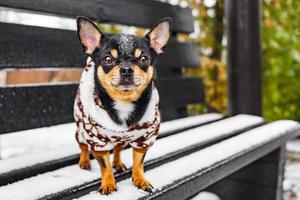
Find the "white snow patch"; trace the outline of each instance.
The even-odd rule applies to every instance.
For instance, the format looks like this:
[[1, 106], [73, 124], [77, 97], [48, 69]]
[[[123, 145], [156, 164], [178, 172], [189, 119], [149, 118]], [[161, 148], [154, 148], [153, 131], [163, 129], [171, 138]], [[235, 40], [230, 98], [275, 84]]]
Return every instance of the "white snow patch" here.
[[294, 139], [296, 140], [292, 140], [287, 143], [286, 147], [287, 151], [298, 153], [300, 153], [300, 139]]
[[63, 147], [67, 147], [74, 150], [77, 145], [75, 137], [76, 126], [74, 122], [69, 124], [64, 124], [55, 126], [33, 129], [23, 131], [15, 132], [3, 135], [0, 136], [1, 146], [0, 144], [1, 159], [4, 159], [28, 153], [37, 153], [41, 151], [47, 151], [52, 150]]
[[61, 168], [60, 170], [56, 170], [48, 173], [38, 175], [34, 177], [27, 179], [22, 180], [24, 181], [19, 181], [15, 183], [0, 187], [0, 194], [1, 198], [5, 199], [14, 200], [19, 200], [21, 196], [23, 200], [28, 200], [37, 199], [47, 194], [50, 194], [61, 190], [64, 188], [72, 186], [77, 184], [81, 184], [87, 181], [96, 179], [96, 177], [99, 178], [99, 171], [97, 163], [94, 160], [92, 163], [92, 168], [90, 171], [79, 169], [79, 166], [75, 165], [69, 167]]
[[78, 145], [75, 146], [77, 147], [61, 147], [56, 149], [48, 150], [41, 151], [40, 153], [32, 153], [16, 157], [0, 160], [0, 174], [8, 172], [13, 170], [20, 169], [49, 161], [66, 157], [66, 156], [70, 156], [75, 154], [80, 153]]
[[169, 121], [163, 122], [160, 127], [160, 134], [161, 134], [183, 128], [186, 128], [190, 126], [194, 126], [199, 124], [202, 123], [210, 122], [211, 121], [221, 119], [222, 115], [214, 113], [209, 113], [207, 114], [199, 115], [183, 118], [173, 120]]
[[[210, 167], [213, 165], [230, 158], [237, 157], [246, 151], [260, 146], [284, 135], [289, 131], [293, 130], [300, 127], [299, 123], [292, 121], [282, 120], [257, 128], [209, 147], [184, 157], [150, 170], [145, 173], [146, 178], [150, 181], [156, 190], [161, 190], [163, 186], [170, 184], [177, 180], [180, 180], [182, 177], [187, 176]], [[80, 198], [82, 200], [86, 199], [91, 200], [95, 199], [99, 200], [103, 199], [110, 200], [115, 200], [119, 199], [126, 200], [131, 200], [140, 198], [146, 194], [131, 184], [131, 178], [118, 183], [118, 191], [109, 196], [103, 196], [96, 192], [93, 192]]]
[[[12, 200], [17, 198], [18, 200], [21, 195], [23, 200], [30, 199], [35, 199], [41, 196], [60, 191], [67, 188], [89, 181], [95, 180], [101, 176], [97, 164], [93, 159], [92, 164], [92, 171], [90, 172], [80, 169], [77, 165], [73, 165], [50, 172], [38, 175], [6, 186], [0, 187], [0, 196], [7, 197]], [[261, 122], [263, 118], [246, 115], [237, 115], [237, 116], [199, 127], [157, 140], [154, 145], [147, 153], [145, 161], [155, 159], [195, 144], [206, 142], [223, 135], [228, 136], [234, 132]], [[126, 181], [118, 184], [119, 192], [109, 197], [117, 195], [122, 191], [126, 191], [131, 195], [129, 199], [133, 199], [133, 195], [143, 195], [143, 192], [132, 187], [131, 180]], [[170, 173], [166, 173], [165, 168], [161, 174], [150, 179], [154, 183], [157, 188], [162, 184], [169, 180]], [[123, 163], [128, 167], [132, 167], [132, 156], [131, 149], [127, 149], [122, 152]], [[199, 163], [206, 163], [207, 159], [218, 158], [218, 152], [211, 152], [211, 154], [202, 156]], [[182, 169], [179, 170], [177, 165], [172, 171], [176, 172], [180, 177]], [[197, 165], [198, 160], [192, 161], [189, 160], [191, 166]], [[221, 155], [225, 156], [227, 155], [226, 148]], [[234, 146], [230, 146], [232, 150], [239, 149]], [[123, 199], [124, 193], [118, 197], [119, 199]], [[180, 168], [185, 166], [179, 164]], [[98, 198], [99, 198], [99, 194], [95, 193]], [[168, 171], [174, 168], [170, 167]], [[26, 193], [31, 190], [30, 194]], [[184, 172], [189, 173], [189, 170]], [[178, 176], [174, 176], [175, 179]], [[130, 191], [136, 191], [131, 193]], [[189, 169], [193, 168], [187, 167]]]
[[[293, 159], [291, 160], [287, 160], [286, 164], [285, 165], [285, 169], [283, 185], [283, 199], [286, 200], [300, 200], [300, 160], [291, 158]], [[287, 143], [286, 148], [288, 152], [294, 154], [292, 155], [299, 156], [300, 154], [300, 139], [294, 139], [296, 140], [292, 140]]]
[[283, 184], [284, 196], [284, 200], [299, 200], [300, 198], [300, 162], [288, 161], [287, 160], [285, 167], [285, 171]]
[[221, 200], [218, 196], [212, 193], [208, 192], [204, 192], [206, 191], [202, 192], [201, 192], [192, 198], [190, 199], [193, 200]]

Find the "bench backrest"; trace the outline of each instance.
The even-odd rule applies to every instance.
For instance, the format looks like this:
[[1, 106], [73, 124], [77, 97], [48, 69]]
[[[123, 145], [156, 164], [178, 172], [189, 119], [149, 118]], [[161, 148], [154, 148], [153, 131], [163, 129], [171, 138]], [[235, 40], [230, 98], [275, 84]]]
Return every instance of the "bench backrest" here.
[[[176, 38], [177, 33], [193, 33], [193, 17], [190, 9], [150, 0], [91, 0], [87, 1], [75, 0], [54, 0], [50, 1], [42, 0], [37, 1], [25, 0], [1, 0], [0, 6], [72, 18], [81, 15], [86, 16], [98, 22], [112, 23], [149, 28], [160, 18], [168, 16], [174, 18], [174, 30], [172, 39], [164, 55], [159, 58], [157, 65], [157, 81], [161, 96], [161, 108], [163, 120], [176, 119], [187, 115], [187, 104], [200, 103], [204, 101], [203, 85], [201, 78], [187, 78], [182, 76], [182, 67], [199, 67], [199, 56], [197, 46], [191, 43], [179, 42]], [[75, 31], [6, 23], [1, 22], [0, 27], [0, 70], [14, 69], [45, 68], [83, 68], [85, 59]], [[0, 87], [0, 134], [34, 128], [66, 123], [73, 121], [73, 103], [77, 84], [49, 84], [41, 85]]]

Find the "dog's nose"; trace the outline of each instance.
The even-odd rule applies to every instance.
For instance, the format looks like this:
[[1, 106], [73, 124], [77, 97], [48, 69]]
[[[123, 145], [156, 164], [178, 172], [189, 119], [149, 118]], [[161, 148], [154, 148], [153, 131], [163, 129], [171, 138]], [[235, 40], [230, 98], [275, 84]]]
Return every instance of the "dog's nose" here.
[[120, 74], [123, 76], [131, 76], [133, 73], [134, 72], [132, 68], [128, 66], [122, 66], [120, 69]]

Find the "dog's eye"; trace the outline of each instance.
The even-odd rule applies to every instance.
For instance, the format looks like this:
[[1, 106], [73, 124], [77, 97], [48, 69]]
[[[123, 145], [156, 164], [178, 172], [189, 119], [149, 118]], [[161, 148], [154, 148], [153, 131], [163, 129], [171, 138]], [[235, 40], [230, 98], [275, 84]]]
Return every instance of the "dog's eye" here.
[[149, 59], [150, 61], [149, 57], [148, 57], [144, 55], [145, 56], [143, 56], [139, 59], [139, 63], [142, 65], [148, 65], [149, 63]]
[[105, 56], [102, 61], [104, 65], [105, 64], [108, 65], [112, 63], [112, 58], [109, 56]]

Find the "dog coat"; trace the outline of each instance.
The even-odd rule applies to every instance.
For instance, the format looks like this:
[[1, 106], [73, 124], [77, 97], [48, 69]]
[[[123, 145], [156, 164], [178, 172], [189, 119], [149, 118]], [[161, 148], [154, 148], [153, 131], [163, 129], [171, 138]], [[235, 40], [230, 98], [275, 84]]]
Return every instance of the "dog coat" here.
[[76, 135], [76, 139], [79, 144], [87, 144], [92, 151], [108, 151], [113, 149], [118, 144], [125, 146], [128, 144], [135, 148], [143, 148], [147, 149], [152, 146], [158, 134], [160, 122], [160, 115], [158, 106], [159, 102], [159, 96], [156, 87], [152, 83], [152, 95], [142, 118], [135, 124], [128, 127], [126, 124], [120, 125], [112, 120], [107, 112], [103, 107], [100, 99], [95, 92], [95, 84], [94, 80], [95, 74], [95, 64], [88, 58], [87, 64], [82, 74], [74, 104], [74, 116], [77, 127]]

